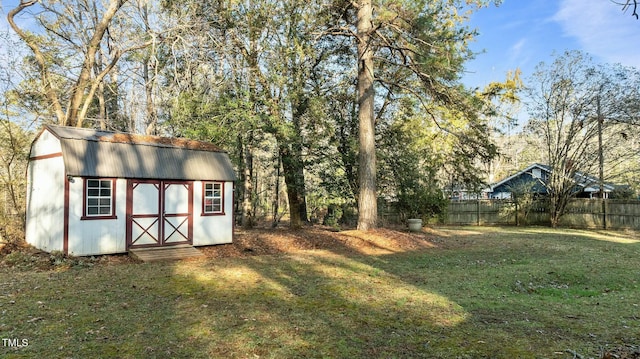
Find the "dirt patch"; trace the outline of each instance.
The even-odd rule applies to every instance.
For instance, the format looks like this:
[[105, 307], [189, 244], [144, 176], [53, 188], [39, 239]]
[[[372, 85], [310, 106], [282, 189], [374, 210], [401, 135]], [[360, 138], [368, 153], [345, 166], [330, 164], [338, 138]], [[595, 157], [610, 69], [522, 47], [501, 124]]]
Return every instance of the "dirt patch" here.
[[435, 235], [424, 233], [414, 233], [389, 229], [378, 229], [366, 232], [355, 230], [350, 230], [338, 232], [326, 227], [315, 226], [296, 230], [287, 228], [267, 229], [236, 230], [233, 244], [203, 247], [198, 248], [209, 257], [215, 258], [224, 257], [240, 257], [269, 254], [284, 254], [312, 250], [326, 250], [341, 253], [355, 253], [373, 255], [389, 254], [437, 247], [440, 239]]
[[128, 263], [133, 263], [137, 262], [127, 254], [120, 254], [80, 257], [68, 256], [60, 252], [48, 253], [27, 245], [21, 245], [6, 253], [0, 253], [0, 268], [7, 267], [15, 269], [26, 270], [46, 271], [53, 270], [62, 270], [74, 267], [91, 267], [95, 265], [116, 265]]
[[[383, 228], [365, 232], [356, 230], [336, 231], [330, 227], [314, 226], [300, 229], [276, 228], [236, 229], [234, 240], [232, 244], [197, 247], [209, 258], [225, 258], [287, 254], [312, 250], [324, 250], [336, 253], [353, 254], [379, 255], [406, 252], [442, 246], [443, 242], [435, 231], [425, 231], [421, 233], [412, 233], [405, 230], [396, 230]], [[0, 266], [27, 269], [48, 270], [82, 266], [105, 265], [114, 265], [137, 262], [126, 254], [79, 257], [67, 256], [59, 252], [49, 253], [43, 252], [25, 244], [0, 254]]]

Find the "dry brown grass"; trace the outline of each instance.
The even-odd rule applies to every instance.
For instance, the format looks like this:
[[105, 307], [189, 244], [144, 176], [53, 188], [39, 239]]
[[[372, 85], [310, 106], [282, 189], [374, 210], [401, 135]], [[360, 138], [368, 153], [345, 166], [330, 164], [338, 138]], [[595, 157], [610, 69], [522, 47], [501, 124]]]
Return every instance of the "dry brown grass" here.
[[236, 230], [233, 244], [199, 248], [209, 257], [215, 258], [228, 257], [243, 257], [259, 255], [291, 254], [303, 251], [322, 249], [340, 253], [349, 254], [383, 255], [432, 248], [438, 245], [439, 238], [436, 234], [420, 233], [413, 233], [383, 228], [365, 232], [356, 230], [337, 232], [327, 227], [321, 227], [317, 226], [296, 230], [286, 228], [266, 229]]

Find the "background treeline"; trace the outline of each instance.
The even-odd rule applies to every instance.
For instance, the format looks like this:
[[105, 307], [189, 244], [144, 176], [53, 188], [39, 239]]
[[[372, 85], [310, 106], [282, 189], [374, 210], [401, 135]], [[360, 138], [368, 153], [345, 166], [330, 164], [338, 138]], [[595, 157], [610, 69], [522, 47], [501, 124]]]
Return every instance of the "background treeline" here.
[[[374, 175], [374, 202], [392, 202], [402, 216], [436, 216], [446, 207], [447, 190], [480, 190], [483, 184], [535, 161], [560, 165], [592, 160], [597, 110], [607, 108], [603, 118], [608, 181], [620, 180], [637, 187], [639, 77], [635, 69], [593, 63], [585, 54], [571, 52], [558, 56], [556, 64], [543, 65], [525, 87], [518, 71], [505, 75], [505, 82], [489, 84], [485, 89], [470, 89], [461, 84], [465, 61], [473, 56], [468, 47], [476, 32], [464, 24], [471, 12], [489, 1], [365, 1], [323, 0], [312, 2], [296, 0], [196, 1], [113, 0], [21, 1], [13, 8], [4, 8], [12, 31], [2, 35], [4, 61], [0, 67], [3, 211], [20, 224], [24, 208], [24, 171], [30, 138], [42, 123], [47, 123], [189, 138], [212, 142], [227, 149], [241, 178], [237, 185], [237, 207], [245, 227], [264, 219], [275, 226], [284, 217], [295, 227], [309, 221], [356, 224], [358, 209], [364, 207], [362, 177]], [[530, 113], [526, 126], [517, 128], [515, 117], [524, 105]], [[374, 157], [361, 157], [366, 140], [375, 143]], [[370, 120], [376, 132], [363, 133], [363, 118]], [[361, 113], [368, 96], [373, 99], [372, 113]], [[363, 23], [362, 8], [374, 7]], [[560, 71], [573, 66], [583, 68], [582, 72]], [[519, 102], [525, 88], [527, 102]], [[370, 87], [363, 87], [369, 75]], [[554, 160], [558, 152], [564, 159]]]

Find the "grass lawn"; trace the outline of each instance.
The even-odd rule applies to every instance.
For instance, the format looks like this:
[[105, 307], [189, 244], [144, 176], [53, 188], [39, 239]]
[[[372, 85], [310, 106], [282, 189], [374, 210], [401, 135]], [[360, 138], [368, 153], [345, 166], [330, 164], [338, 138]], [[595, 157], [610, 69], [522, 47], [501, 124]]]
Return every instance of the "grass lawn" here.
[[[430, 230], [423, 240], [433, 245], [417, 249], [369, 254], [322, 248], [286, 254], [207, 259], [167, 263], [131, 263], [60, 266], [47, 270], [26, 269], [20, 266], [0, 267], [0, 356], [4, 358], [432, 358], [601, 358], [606, 351], [629, 359], [640, 346], [640, 237], [637, 232], [611, 232], [540, 228], [510, 228], [444, 227]], [[26, 340], [27, 346], [15, 347], [16, 341]]]

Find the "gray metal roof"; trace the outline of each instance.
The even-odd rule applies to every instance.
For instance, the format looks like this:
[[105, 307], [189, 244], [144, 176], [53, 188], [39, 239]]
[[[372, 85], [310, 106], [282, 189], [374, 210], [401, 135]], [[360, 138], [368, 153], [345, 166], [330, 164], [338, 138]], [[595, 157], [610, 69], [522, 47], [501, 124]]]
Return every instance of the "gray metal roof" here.
[[[588, 192], [599, 191], [599, 179], [596, 177], [580, 171], [575, 171], [573, 177], [577, 185], [583, 187], [583, 190]], [[500, 181], [490, 185], [491, 191], [500, 186], [535, 168], [538, 168], [550, 174], [553, 170], [551, 166], [537, 163], [533, 163], [524, 169], [519, 171], [512, 175]], [[608, 183], [604, 183], [604, 192], [610, 192], [615, 189], [615, 185]]]
[[227, 153], [209, 143], [183, 139], [138, 135], [115, 132], [48, 125], [44, 127], [60, 140], [64, 162], [67, 174], [72, 176], [183, 180], [211, 180], [232, 181], [237, 179]]

